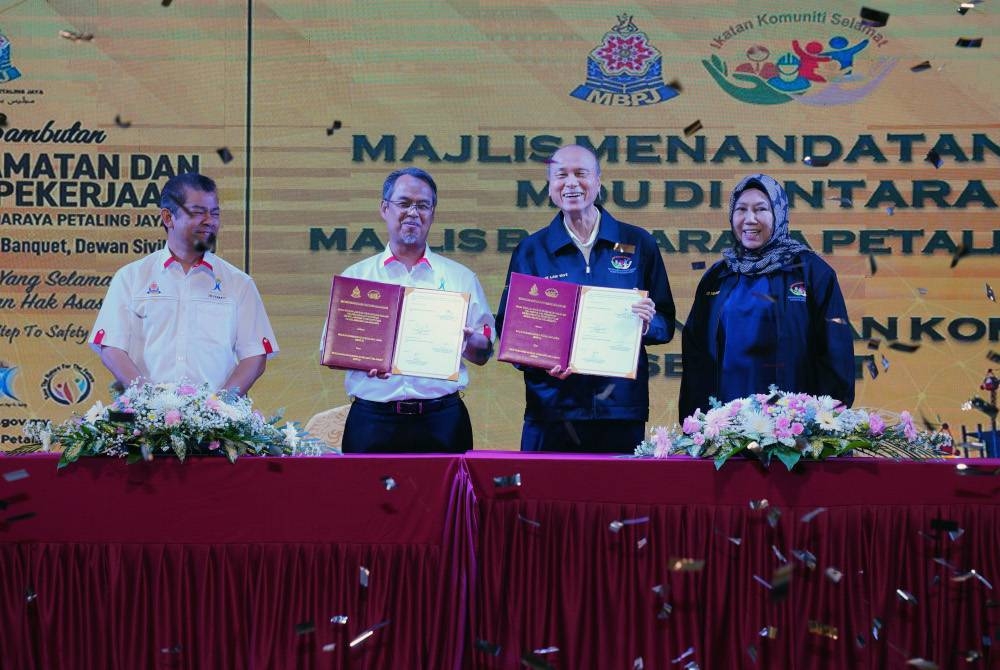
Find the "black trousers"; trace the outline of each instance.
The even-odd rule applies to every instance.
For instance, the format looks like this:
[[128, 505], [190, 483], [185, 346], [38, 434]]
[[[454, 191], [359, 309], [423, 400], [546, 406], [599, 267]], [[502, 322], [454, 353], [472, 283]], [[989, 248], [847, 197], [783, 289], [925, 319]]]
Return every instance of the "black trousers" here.
[[352, 403], [346, 422], [342, 442], [343, 453], [389, 454], [394, 453], [463, 453], [473, 449], [472, 427], [468, 411], [458, 392], [435, 400], [389, 402], [383, 403], [357, 399]]

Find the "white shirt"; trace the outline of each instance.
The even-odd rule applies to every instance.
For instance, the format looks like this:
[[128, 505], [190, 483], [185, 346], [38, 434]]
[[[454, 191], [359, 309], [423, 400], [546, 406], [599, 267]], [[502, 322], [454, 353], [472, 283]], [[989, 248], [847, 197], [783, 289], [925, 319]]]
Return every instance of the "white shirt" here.
[[262, 354], [272, 357], [279, 349], [257, 288], [249, 275], [210, 252], [185, 275], [180, 262], [165, 248], [124, 266], [114, 275], [90, 336], [90, 345], [99, 353], [103, 345], [125, 350], [143, 376], [155, 382], [176, 382], [184, 380], [197, 384], [206, 383], [213, 389], [221, 388], [240, 360]]
[[[424, 256], [409, 272], [403, 263], [396, 259], [388, 246], [385, 251], [348, 267], [341, 275], [349, 277], [400, 285], [468, 293], [471, 298], [465, 324], [475, 331], [484, 332], [484, 326], [488, 326], [491, 343], [495, 338], [495, 321], [481, 285], [475, 273], [459, 263], [425, 248]], [[460, 363], [459, 379], [455, 381], [392, 374], [388, 379], [368, 378], [366, 371], [346, 370], [345, 387], [348, 395], [377, 402], [417, 399], [432, 399], [451, 394], [467, 387], [469, 378], [465, 363], [463, 359]]]

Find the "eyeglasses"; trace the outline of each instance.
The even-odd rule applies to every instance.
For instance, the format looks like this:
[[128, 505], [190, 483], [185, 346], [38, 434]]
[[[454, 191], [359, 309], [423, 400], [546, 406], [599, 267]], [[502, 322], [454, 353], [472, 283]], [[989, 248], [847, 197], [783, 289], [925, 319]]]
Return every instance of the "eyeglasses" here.
[[406, 200], [401, 200], [399, 201], [389, 201], [393, 205], [402, 211], [406, 211], [412, 208], [414, 208], [421, 214], [429, 213], [434, 208], [434, 204], [426, 201], [418, 201], [414, 202]]

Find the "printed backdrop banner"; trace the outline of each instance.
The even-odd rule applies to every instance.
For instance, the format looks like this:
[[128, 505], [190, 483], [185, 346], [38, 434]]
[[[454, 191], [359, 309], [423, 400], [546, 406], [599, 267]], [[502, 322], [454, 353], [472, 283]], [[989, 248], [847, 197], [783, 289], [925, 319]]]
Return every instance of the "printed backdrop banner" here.
[[[547, 224], [554, 212], [546, 195], [545, 161], [561, 143], [591, 145], [602, 160], [603, 199], [615, 216], [651, 230], [662, 248], [681, 322], [686, 317], [698, 279], [727, 244], [729, 189], [746, 173], [767, 171], [790, 191], [792, 230], [837, 268], [856, 340], [857, 404], [971, 425], [986, 417], [959, 412], [961, 404], [978, 390], [1000, 338], [1000, 315], [987, 287], [998, 286], [1000, 145], [998, 41], [987, 38], [978, 48], [956, 46], [959, 40], [999, 34], [1000, 18], [978, 7], [961, 16], [949, 2], [881, 2], [890, 17], [885, 27], [865, 25], [849, 2], [634, 3], [613, 9], [603, 2], [354, 2], [232, 1], [20, 0], [0, 6], [0, 109], [5, 117], [0, 185], [0, 447], [18, 447], [22, 422], [30, 418], [62, 419], [108, 397], [111, 379], [85, 341], [114, 270], [164, 245], [157, 204], [160, 186], [173, 174], [196, 169], [218, 180], [223, 210], [219, 254], [252, 274], [263, 296], [282, 350], [251, 394], [266, 414], [284, 406], [288, 418], [304, 422], [314, 413], [346, 402], [342, 374], [319, 366], [318, 347], [332, 275], [385, 247], [387, 236], [378, 209], [382, 181], [390, 170], [412, 165], [430, 170], [439, 184], [439, 204], [430, 238], [433, 248], [475, 269], [495, 310], [511, 251], [521, 238]], [[467, 393], [478, 448], [517, 448], [524, 386], [513, 367], [493, 361], [472, 371]], [[651, 425], [674, 422], [681, 367], [679, 340], [651, 349]]]

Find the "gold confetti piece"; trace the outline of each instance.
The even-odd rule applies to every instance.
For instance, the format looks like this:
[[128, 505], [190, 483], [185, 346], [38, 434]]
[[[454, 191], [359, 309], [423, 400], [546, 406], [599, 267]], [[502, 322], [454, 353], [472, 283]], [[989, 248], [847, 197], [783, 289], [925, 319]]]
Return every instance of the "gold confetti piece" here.
[[348, 647], [353, 648], [359, 645], [374, 634], [374, 632], [384, 627], [389, 624], [392, 620], [386, 620], [373, 625], [351, 640]]
[[335, 650], [337, 645], [335, 644], [337, 643], [328, 643], [323, 646], [322, 649], [323, 652], [331, 652]]
[[541, 524], [539, 521], [530, 519], [518, 513], [518, 519], [523, 522], [540, 529]]
[[820, 622], [815, 620], [808, 620], [808, 629], [809, 633], [837, 640], [839, 636], [838, 627]]
[[830, 566], [825, 569], [825, 574], [829, 579], [835, 583], [839, 583], [843, 577], [843, 573], [836, 568], [831, 566]]
[[330, 624], [345, 625], [348, 623], [348, 615], [335, 615], [330, 618]]
[[361, 588], [366, 588], [369, 586], [370, 570], [363, 566], [359, 566], [359, 580]]
[[294, 628], [296, 635], [302, 635], [314, 632], [316, 630], [314, 622], [310, 620], [311, 621], [306, 621], [295, 624]]
[[675, 664], [678, 663], [694, 654], [694, 647], [692, 646], [686, 650], [679, 656], [671, 660], [671, 664]]
[[799, 519], [803, 523], [808, 523], [810, 522], [819, 515], [829, 510], [825, 507], [817, 507], [804, 515]]
[[17, 470], [9, 471], [3, 474], [3, 479], [7, 482], [12, 482], [27, 478], [29, 477], [29, 473], [24, 469], [19, 469]]
[[495, 644], [483, 639], [477, 639], [475, 643], [476, 649], [492, 656], [499, 657], [501, 653], [502, 649], [501, 645]]
[[898, 597], [904, 602], [915, 605], [917, 601], [916, 597], [911, 593], [902, 589], [897, 588], [895, 592]]
[[765, 626], [759, 631], [758, 636], [763, 638], [764, 637], [773, 640], [777, 638], [778, 632], [778, 628], [775, 626]]
[[886, 25], [889, 18], [889, 14], [890, 13], [866, 7], [862, 7], [860, 13], [863, 24], [874, 27], [881, 27]]
[[686, 137], [689, 137], [693, 135], [703, 128], [702, 124], [700, 120], [697, 120], [692, 123], [684, 128], [683, 132]]
[[804, 563], [810, 570], [814, 570], [817, 566], [817, 559], [812, 553], [806, 550], [799, 550], [793, 549], [792, 553], [794, 557]]
[[330, 127], [326, 128], [326, 132], [327, 136], [331, 136], [338, 130], [343, 126], [340, 120], [335, 120]]
[[230, 150], [226, 147], [223, 147], [216, 150], [223, 164], [228, 164], [233, 160], [233, 156]]
[[751, 500], [749, 503], [750, 509], [755, 511], [762, 510], [768, 508], [769, 504], [768, 499], [761, 499], [759, 500]]
[[809, 156], [805, 156], [803, 160], [804, 163], [809, 166], [819, 168], [828, 166], [830, 163], [829, 159]]
[[705, 564], [705, 559], [699, 559], [672, 557], [669, 560], [670, 570], [675, 571], [683, 571], [687, 572], [694, 571], [699, 571], [703, 569]]
[[956, 43], [956, 47], [967, 48], [979, 48], [982, 46], [983, 38], [959, 38]]
[[929, 61], [926, 60], [922, 62], [915, 65], [910, 68], [912, 72], [921, 72], [930, 69], [932, 67]]
[[394, 478], [390, 476], [382, 476], [381, 480], [386, 491], [392, 490], [398, 486]]
[[520, 487], [522, 482], [520, 473], [516, 473], [509, 476], [499, 476], [493, 477], [494, 486], [498, 488], [513, 487]]
[[938, 670], [939, 666], [933, 662], [919, 657], [917, 658], [913, 658], [907, 661], [905, 665], [913, 666], [922, 670]]

